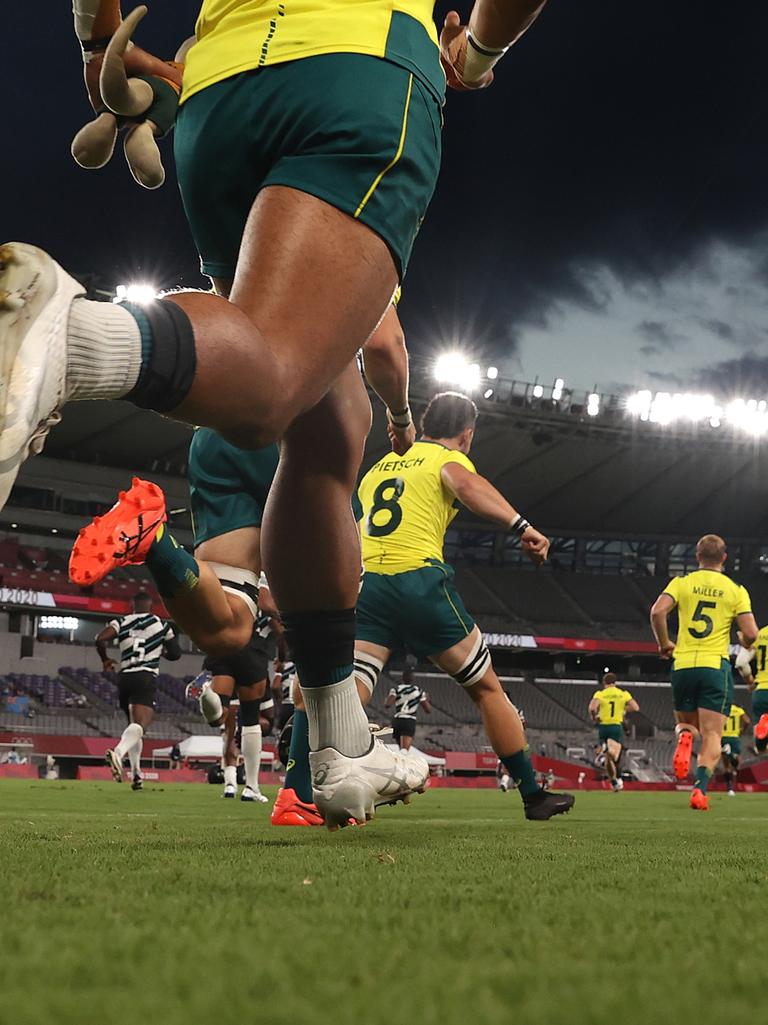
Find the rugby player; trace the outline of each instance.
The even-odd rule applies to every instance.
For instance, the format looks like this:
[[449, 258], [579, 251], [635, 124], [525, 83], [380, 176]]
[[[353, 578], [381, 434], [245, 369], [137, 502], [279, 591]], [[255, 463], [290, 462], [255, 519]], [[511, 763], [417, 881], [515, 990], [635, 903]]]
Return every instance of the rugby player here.
[[609, 672], [604, 675], [601, 688], [594, 693], [588, 707], [589, 715], [598, 726], [599, 749], [603, 751], [605, 758], [605, 765], [611, 787], [616, 792], [623, 790], [623, 782], [618, 772], [623, 746], [623, 725], [626, 713], [639, 711], [639, 705], [630, 692], [618, 687], [616, 674]]
[[478, 707], [492, 747], [519, 787], [527, 819], [545, 819], [569, 810], [575, 801], [572, 795], [550, 793], [537, 784], [521, 718], [502, 688], [479, 629], [467, 612], [453, 584], [453, 570], [443, 562], [444, 535], [461, 505], [517, 535], [529, 557], [537, 564], [546, 560], [550, 541], [526, 521], [486, 479], [478, 475], [468, 456], [474, 435], [477, 412], [474, 402], [463, 394], [448, 392], [433, 397], [421, 420], [422, 436], [403, 457], [385, 456], [368, 471], [359, 486], [364, 577], [359, 600], [355, 651], [358, 682], [371, 692], [393, 649], [402, 648], [419, 657], [426, 657], [459, 683]]
[[395, 710], [392, 721], [393, 735], [395, 741], [401, 749], [407, 752], [411, 749], [416, 729], [416, 713], [421, 708], [430, 715], [432, 708], [427, 693], [419, 686], [413, 682], [413, 671], [410, 667], [403, 671], [401, 682], [391, 688], [385, 700], [385, 708], [394, 706]]
[[108, 653], [108, 645], [116, 641], [120, 651], [118, 679], [118, 704], [128, 717], [128, 724], [115, 748], [106, 750], [105, 756], [115, 781], [123, 782], [123, 761], [127, 754], [129, 759], [133, 790], [141, 790], [143, 786], [140, 765], [144, 734], [153, 721], [160, 659], [161, 655], [172, 661], [179, 660], [181, 653], [172, 625], [152, 613], [152, 599], [148, 593], [141, 591], [135, 594], [132, 601], [133, 612], [109, 623], [96, 637], [95, 644], [105, 672], [113, 672], [118, 666]]
[[[754, 732], [755, 752], [762, 755], [768, 748], [768, 626], [763, 626], [759, 631], [754, 646], [751, 646], [752, 657], [741, 669], [742, 674], [751, 692], [752, 708], [754, 720]], [[755, 663], [754, 674], [751, 667], [752, 659]]]
[[[203, 0], [195, 43], [188, 52], [175, 139], [176, 166], [185, 208], [202, 263], [220, 295], [180, 292], [141, 306], [89, 302], [81, 286], [38, 248], [12, 243], [0, 250], [0, 463], [0, 506], [4, 504], [22, 459], [40, 450], [61, 406], [74, 399], [121, 398], [182, 420], [215, 428], [236, 444], [257, 447], [283, 439], [281, 464], [264, 521], [265, 564], [305, 691], [319, 799], [331, 824], [372, 816], [384, 777], [407, 793], [424, 783], [414, 761], [404, 776], [394, 754], [372, 741], [354, 682], [354, 609], [358, 590], [359, 542], [349, 509], [369, 416], [368, 401], [352, 361], [385, 312], [407, 263], [438, 176], [444, 78], [430, 0], [414, 0], [405, 12], [385, 0], [311, 0], [297, 7], [268, 8], [258, 0]], [[494, 66], [542, 10], [545, 0], [477, 0], [466, 27], [452, 11], [442, 31], [442, 53], [451, 86], [480, 89], [491, 84]], [[75, 23], [91, 78], [120, 19], [119, 0], [75, 0]], [[125, 53], [125, 68], [130, 76], [157, 70], [157, 60], [135, 45]], [[167, 555], [187, 584], [197, 570], [179, 550]]]
[[[694, 739], [700, 736], [701, 742], [690, 805], [693, 810], [709, 810], [707, 787], [721, 756], [721, 739], [726, 715], [733, 700], [733, 683], [729, 658], [729, 648], [732, 623], [736, 622], [746, 646], [751, 646], [757, 638], [758, 628], [751, 610], [751, 599], [746, 589], [724, 574], [727, 552], [724, 540], [716, 534], [706, 534], [697, 542], [696, 555], [699, 568], [686, 576], [673, 578], [651, 608], [651, 626], [661, 658], [673, 660], [671, 678], [677, 740], [673, 763], [676, 779], [685, 779], [688, 775]], [[676, 642], [669, 638], [668, 617], [676, 607], [679, 622]]]
[[734, 797], [734, 780], [739, 768], [741, 753], [741, 736], [749, 726], [751, 722], [750, 718], [744, 709], [733, 703], [727, 713], [721, 740], [721, 759], [728, 795]]

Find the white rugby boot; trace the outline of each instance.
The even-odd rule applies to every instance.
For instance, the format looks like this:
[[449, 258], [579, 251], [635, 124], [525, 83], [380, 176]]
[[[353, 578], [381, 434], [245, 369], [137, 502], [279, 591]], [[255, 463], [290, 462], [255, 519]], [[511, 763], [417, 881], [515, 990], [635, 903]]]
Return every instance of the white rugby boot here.
[[248, 802], [269, 803], [269, 798], [259, 790], [255, 789], [249, 785], [246, 785], [243, 789], [240, 795], [240, 800], [243, 802]]
[[351, 820], [360, 825], [373, 818], [377, 806], [399, 802], [409, 803], [412, 793], [422, 793], [428, 785], [429, 767], [426, 759], [419, 755], [405, 756], [373, 738], [370, 750], [364, 755], [357, 757], [347, 757], [330, 746], [310, 754], [314, 801], [329, 830], [349, 825]]
[[21, 464], [29, 455], [41, 452], [50, 428], [61, 420], [60, 409], [66, 401], [67, 351], [67, 330], [70, 308], [74, 298], [85, 293], [85, 289], [42, 250], [28, 244], [13, 242], [0, 246], [0, 509], [5, 505]]

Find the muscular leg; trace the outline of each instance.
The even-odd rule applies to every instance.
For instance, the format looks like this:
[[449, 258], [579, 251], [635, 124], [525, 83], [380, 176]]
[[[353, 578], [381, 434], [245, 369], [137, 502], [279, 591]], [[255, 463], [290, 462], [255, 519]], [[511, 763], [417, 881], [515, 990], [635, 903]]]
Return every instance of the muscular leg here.
[[328, 394], [314, 408], [297, 419], [284, 435], [280, 463], [268, 500], [262, 527], [262, 555], [272, 591], [283, 618], [288, 642], [297, 665], [309, 721], [311, 751], [329, 747], [351, 757], [362, 755], [371, 747], [368, 723], [357, 695], [354, 680], [354, 612], [359, 588], [360, 554], [358, 530], [351, 511], [351, 500], [370, 423], [370, 405], [356, 366], [352, 362]]
[[137, 765], [140, 761], [144, 734], [151, 724], [154, 718], [154, 710], [147, 705], [131, 704], [128, 708], [129, 725], [127, 726], [114, 750], [116, 757], [121, 763], [126, 756], [130, 757], [132, 771], [135, 775], [134, 760]]
[[702, 740], [699, 754], [694, 786], [706, 792], [708, 784], [714, 772], [721, 755], [722, 733], [726, 718], [723, 714], [702, 708], [698, 710], [698, 724]]
[[184, 309], [194, 327], [197, 364], [192, 389], [174, 413], [175, 418], [216, 428], [237, 445], [258, 447], [280, 438], [298, 415], [312, 408], [324, 396], [377, 325], [386, 310], [398, 280], [389, 248], [370, 229], [320, 200], [293, 189], [275, 186], [263, 189], [254, 203], [244, 234], [229, 302], [211, 294], [177, 293], [168, 299]]
[[238, 712], [237, 706], [230, 704], [227, 709], [222, 734], [222, 758], [224, 778], [224, 797], [234, 797], [237, 785], [237, 765], [239, 752], [235, 743], [235, 736]]
[[266, 679], [253, 684], [239, 687], [241, 724], [242, 735], [241, 740], [241, 749], [244, 762], [246, 787], [251, 789], [256, 795], [260, 794], [259, 782], [262, 748], [262, 731], [259, 719], [260, 703], [266, 691]]
[[413, 742], [413, 738], [405, 735], [400, 737], [399, 741], [399, 745], [402, 750], [408, 751], [412, 746]]

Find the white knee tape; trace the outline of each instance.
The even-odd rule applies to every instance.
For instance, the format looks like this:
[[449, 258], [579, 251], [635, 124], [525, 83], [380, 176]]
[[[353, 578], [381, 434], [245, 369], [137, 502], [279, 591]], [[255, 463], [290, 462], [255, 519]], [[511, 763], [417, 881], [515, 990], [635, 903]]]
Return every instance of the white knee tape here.
[[455, 681], [464, 687], [468, 687], [478, 682], [484, 675], [491, 663], [491, 657], [488, 648], [483, 639], [479, 633], [476, 643], [462, 667], [452, 675]]
[[207, 562], [222, 584], [224, 591], [241, 599], [247, 606], [254, 620], [258, 617], [258, 593], [259, 579], [254, 572], [235, 567], [213, 562]]
[[356, 679], [362, 683], [366, 688], [371, 696], [372, 695], [379, 677], [384, 667], [383, 662], [366, 652], [355, 651], [354, 665]]

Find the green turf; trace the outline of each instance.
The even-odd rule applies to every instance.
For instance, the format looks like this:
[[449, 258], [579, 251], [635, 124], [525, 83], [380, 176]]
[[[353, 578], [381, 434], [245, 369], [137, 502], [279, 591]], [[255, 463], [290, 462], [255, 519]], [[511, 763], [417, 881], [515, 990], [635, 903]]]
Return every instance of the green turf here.
[[323, 830], [271, 828], [266, 808], [220, 801], [218, 788], [195, 785], [151, 787], [139, 794], [113, 784], [4, 781], [0, 785], [0, 1021], [23, 1025], [144, 1025], [227, 1025], [231, 1022], [445, 1025], [616, 1025], [761, 1020], [764, 1003], [763, 917], [768, 886], [768, 795], [713, 796], [710, 814], [689, 812], [685, 794], [582, 793], [573, 814], [550, 823], [526, 823], [516, 793], [432, 791], [407, 808], [384, 809], [373, 825], [328, 836]]

